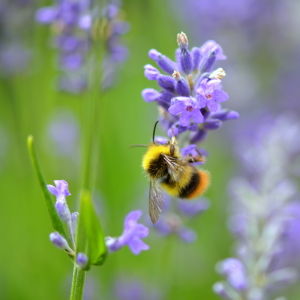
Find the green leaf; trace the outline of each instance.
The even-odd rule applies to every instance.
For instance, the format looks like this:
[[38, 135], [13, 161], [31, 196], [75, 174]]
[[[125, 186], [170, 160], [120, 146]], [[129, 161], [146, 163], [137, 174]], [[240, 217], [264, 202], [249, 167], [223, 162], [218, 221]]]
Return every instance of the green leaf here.
[[91, 197], [90, 192], [86, 190], [82, 190], [80, 200], [80, 207], [78, 225], [77, 233], [76, 250], [76, 254], [82, 252], [86, 254], [89, 260], [85, 270], [89, 269], [91, 265], [100, 265], [104, 263], [107, 253], [103, 231], [99, 220], [93, 205]]
[[52, 225], [55, 231], [59, 232], [68, 242], [70, 246], [72, 244], [71, 243], [70, 239], [66, 233], [64, 227], [63, 223], [59, 217], [59, 216], [55, 208], [55, 204], [50, 193], [47, 188], [47, 185], [45, 181], [44, 176], [39, 163], [36, 151], [34, 145], [34, 141], [33, 136], [29, 135], [27, 139], [27, 143], [28, 149], [32, 164], [36, 172], [40, 185], [42, 189], [48, 210]]

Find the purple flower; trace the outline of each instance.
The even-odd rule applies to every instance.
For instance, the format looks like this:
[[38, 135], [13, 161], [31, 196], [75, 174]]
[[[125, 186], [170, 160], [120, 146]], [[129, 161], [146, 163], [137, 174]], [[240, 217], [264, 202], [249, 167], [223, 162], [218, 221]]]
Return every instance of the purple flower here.
[[193, 217], [198, 215], [205, 211], [210, 207], [210, 203], [207, 199], [203, 198], [202, 198], [198, 200], [191, 200], [193, 201], [185, 200], [178, 200], [178, 208], [182, 214], [183, 214], [189, 217]]
[[194, 162], [191, 164], [196, 165], [202, 165], [205, 161], [204, 157], [207, 156], [207, 152], [205, 150], [201, 149], [195, 145], [192, 144], [188, 146], [181, 149], [182, 156], [185, 157], [200, 157], [200, 159], [203, 155], [203, 161]]
[[54, 180], [56, 187], [55, 187], [51, 185], [47, 185], [48, 190], [55, 196], [57, 197], [57, 202], [66, 202], [66, 201], [65, 197], [71, 195], [68, 189], [68, 183], [64, 180]]
[[229, 97], [227, 93], [219, 89], [218, 85], [222, 82], [218, 79], [208, 79], [202, 81], [199, 88], [197, 90], [198, 94], [199, 94], [197, 98], [199, 102], [200, 107], [202, 108], [206, 107], [212, 112], [216, 112], [218, 109], [218, 102], [222, 102], [227, 101]]
[[246, 289], [248, 285], [248, 284], [245, 273], [245, 269], [241, 261], [235, 258], [228, 258], [223, 261], [219, 263], [218, 262], [217, 268], [220, 273], [220, 274], [225, 275], [228, 281], [231, 285], [231, 286], [237, 290], [242, 291]]
[[212, 40], [210, 40], [203, 44], [200, 49], [200, 53], [202, 56], [203, 57], [208, 57], [212, 51], [213, 52], [214, 52], [216, 56], [216, 60], [223, 60], [227, 58], [223, 53], [222, 47], [214, 41]]
[[112, 253], [120, 249], [126, 245], [128, 245], [133, 254], [140, 254], [141, 251], [149, 249], [149, 246], [144, 243], [141, 239], [147, 237], [149, 232], [148, 228], [141, 224], [138, 224], [137, 221], [141, 216], [142, 212], [138, 210], [129, 213], [126, 218], [124, 222], [124, 230], [121, 236], [117, 238], [113, 238], [109, 237], [106, 238], [106, 244], [108, 248]]
[[200, 106], [198, 102], [195, 98], [189, 97], [176, 97], [171, 100], [171, 105], [169, 109], [169, 112], [174, 115], [179, 115], [180, 113], [180, 117], [179, 121], [182, 126], [188, 126], [190, 123], [192, 118], [196, 123], [202, 123], [204, 119], [203, 116], [200, 111]]
[[191, 229], [183, 225], [181, 218], [176, 214], [169, 212], [165, 211], [161, 216], [157, 223], [153, 225], [157, 232], [162, 236], [166, 236], [175, 235], [179, 237], [180, 239], [186, 243], [192, 243], [196, 240], [197, 236], [197, 234]]

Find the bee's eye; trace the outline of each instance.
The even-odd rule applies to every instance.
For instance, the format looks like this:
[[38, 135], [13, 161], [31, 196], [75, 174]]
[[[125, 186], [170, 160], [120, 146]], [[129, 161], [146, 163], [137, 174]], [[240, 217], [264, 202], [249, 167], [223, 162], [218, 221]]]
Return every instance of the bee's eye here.
[[171, 143], [170, 150], [170, 154], [173, 155], [174, 155], [175, 150], [175, 146], [172, 144]]

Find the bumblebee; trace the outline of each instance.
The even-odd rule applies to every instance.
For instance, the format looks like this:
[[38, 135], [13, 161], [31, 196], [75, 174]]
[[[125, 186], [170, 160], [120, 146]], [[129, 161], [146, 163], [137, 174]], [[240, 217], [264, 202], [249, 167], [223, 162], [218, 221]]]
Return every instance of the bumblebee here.
[[174, 134], [172, 137], [166, 144], [157, 144], [154, 139], [156, 126], [158, 122], [155, 123], [153, 134], [153, 142], [149, 145], [146, 153], [143, 158], [142, 166], [148, 175], [150, 179], [149, 206], [149, 213], [152, 223], [154, 224], [158, 221], [164, 202], [162, 188], [168, 193], [173, 196], [186, 199], [192, 199], [201, 195], [206, 191], [210, 183], [210, 173], [205, 170], [199, 170], [191, 163], [205, 161], [204, 157], [199, 153], [199, 156], [192, 156], [182, 157]]

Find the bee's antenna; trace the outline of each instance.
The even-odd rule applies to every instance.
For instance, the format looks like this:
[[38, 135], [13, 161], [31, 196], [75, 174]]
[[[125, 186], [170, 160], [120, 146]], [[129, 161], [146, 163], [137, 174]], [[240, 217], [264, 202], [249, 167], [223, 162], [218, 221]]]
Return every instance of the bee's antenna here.
[[138, 147], [148, 147], [148, 145], [142, 144], [135, 144], [130, 146], [129, 147], [129, 148]]
[[156, 121], [155, 126], [154, 124], [153, 135], [153, 143], [155, 143], [155, 133], [156, 127], [159, 121]]

